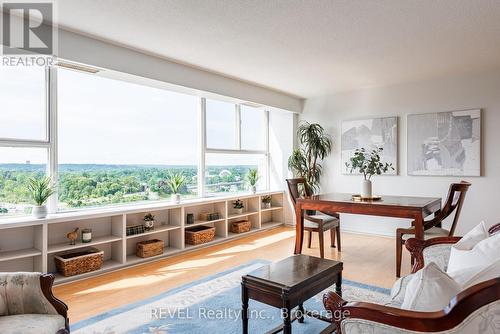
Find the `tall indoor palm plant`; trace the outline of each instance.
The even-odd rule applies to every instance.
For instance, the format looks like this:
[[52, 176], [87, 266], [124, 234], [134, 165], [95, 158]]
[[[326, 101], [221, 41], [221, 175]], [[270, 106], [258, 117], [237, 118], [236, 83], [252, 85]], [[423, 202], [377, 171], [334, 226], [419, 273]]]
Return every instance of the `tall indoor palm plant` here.
[[300, 145], [300, 147], [294, 150], [288, 160], [288, 166], [297, 176], [304, 177], [313, 192], [317, 192], [319, 189], [320, 179], [322, 172], [322, 167], [321, 162], [331, 153], [332, 143], [331, 136], [327, 134], [322, 126], [316, 123], [310, 123], [303, 121], [297, 130], [297, 134]]

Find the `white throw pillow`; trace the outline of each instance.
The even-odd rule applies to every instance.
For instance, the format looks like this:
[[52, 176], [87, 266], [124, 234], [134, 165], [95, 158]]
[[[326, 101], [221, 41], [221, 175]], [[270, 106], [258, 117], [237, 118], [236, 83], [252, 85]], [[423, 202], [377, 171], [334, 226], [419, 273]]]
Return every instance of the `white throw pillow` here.
[[432, 261], [415, 274], [407, 285], [404, 300], [400, 308], [404, 309], [428, 312], [442, 310], [450, 303], [451, 299], [461, 291], [461, 287], [449, 276], [445, 273]]
[[456, 278], [461, 277], [461, 281], [465, 283], [472, 279], [474, 275], [500, 260], [500, 232], [485, 239], [480, 241], [471, 249], [464, 249], [458, 243], [451, 248], [450, 257], [447, 269], [448, 274], [455, 279]]
[[463, 269], [455, 272], [449, 273], [449, 276], [453, 278], [464, 289], [480, 283], [500, 276], [500, 259], [490, 265], [485, 267], [481, 265]]
[[482, 221], [477, 225], [465, 235], [455, 244], [452, 246], [458, 249], [465, 250], [471, 250], [476, 244], [485, 239], [489, 237], [489, 232], [485, 225], [484, 221]]

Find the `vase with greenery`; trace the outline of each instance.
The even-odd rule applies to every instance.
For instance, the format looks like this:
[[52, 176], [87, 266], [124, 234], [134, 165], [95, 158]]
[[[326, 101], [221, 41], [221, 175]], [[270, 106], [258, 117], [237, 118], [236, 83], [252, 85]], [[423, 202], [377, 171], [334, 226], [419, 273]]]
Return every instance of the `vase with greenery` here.
[[258, 170], [255, 168], [249, 170], [245, 177], [245, 179], [249, 187], [251, 193], [254, 194], [256, 193], [256, 189], [257, 183], [259, 179]]
[[144, 223], [144, 227], [146, 231], [154, 230], [155, 216], [150, 213], [147, 213], [144, 217], [143, 219]]
[[297, 131], [297, 135], [300, 145], [300, 147], [294, 150], [288, 160], [288, 168], [293, 171], [296, 176], [305, 178], [308, 185], [315, 194], [319, 191], [320, 179], [322, 172], [322, 161], [331, 153], [332, 143], [331, 136], [327, 134], [321, 125], [314, 123], [302, 122]]
[[28, 180], [27, 189], [29, 194], [31, 198], [35, 204], [32, 209], [32, 215], [36, 218], [45, 218], [47, 215], [47, 208], [45, 204], [48, 199], [55, 191], [54, 187], [51, 184], [51, 179], [47, 177], [40, 178], [31, 178]]
[[272, 196], [270, 195], [265, 195], [267, 196], [263, 196], [261, 202], [262, 200], [263, 207], [264, 209], [268, 209], [271, 208], [272, 198]]
[[372, 198], [372, 184], [371, 179], [373, 175], [380, 175], [390, 170], [395, 170], [391, 163], [385, 163], [381, 161], [380, 155], [384, 149], [380, 147], [367, 152], [366, 148], [356, 149], [354, 155], [350, 158], [350, 162], [346, 162], [346, 167], [351, 171], [349, 173], [358, 172], [364, 176], [364, 178], [361, 189], [361, 197], [366, 198]]
[[186, 181], [186, 176], [181, 172], [177, 173], [169, 173], [169, 174], [165, 183], [170, 189], [172, 194], [171, 199], [174, 203], [179, 204], [180, 202], [180, 190]]
[[233, 212], [236, 214], [242, 214], [244, 209], [244, 205], [242, 201], [239, 199], [237, 199], [237, 200], [233, 202]]

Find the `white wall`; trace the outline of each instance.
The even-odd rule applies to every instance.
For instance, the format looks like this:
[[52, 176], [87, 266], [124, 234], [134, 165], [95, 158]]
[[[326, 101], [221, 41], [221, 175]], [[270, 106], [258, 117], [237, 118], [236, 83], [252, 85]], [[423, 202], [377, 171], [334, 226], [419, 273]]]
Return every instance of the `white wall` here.
[[[327, 160], [324, 165], [325, 172], [322, 179], [322, 188], [324, 192], [359, 192], [361, 180], [359, 176], [342, 175], [340, 159], [340, 128], [342, 120], [384, 116], [399, 116], [399, 176], [384, 176], [374, 177], [374, 192], [378, 194], [429, 196], [446, 196], [450, 183], [463, 179], [472, 183], [466, 198], [460, 221], [456, 232], [459, 236], [470, 229], [482, 219], [489, 226], [500, 222], [500, 209], [498, 202], [500, 193], [500, 70], [487, 73], [472, 74], [464, 76], [444, 78], [415, 83], [379, 88], [375, 88], [308, 99], [305, 102], [304, 111], [300, 118], [322, 124], [333, 137], [335, 142], [332, 155]], [[470, 109], [482, 108], [483, 177], [438, 177], [406, 176], [406, 114]], [[377, 217], [342, 215], [343, 230], [394, 236], [395, 226], [409, 226], [409, 221]]]

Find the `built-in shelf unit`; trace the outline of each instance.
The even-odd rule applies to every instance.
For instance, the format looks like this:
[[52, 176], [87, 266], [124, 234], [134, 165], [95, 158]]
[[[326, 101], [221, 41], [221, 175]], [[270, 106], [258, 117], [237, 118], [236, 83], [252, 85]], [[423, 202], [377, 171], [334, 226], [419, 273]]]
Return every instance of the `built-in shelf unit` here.
[[[128, 266], [135, 265], [212, 245], [284, 224], [284, 192], [277, 192], [260, 192], [256, 194], [242, 194], [213, 198], [190, 200], [176, 204], [161, 202], [149, 204], [123, 206], [55, 214], [43, 219], [35, 219], [30, 217], [6, 219], [0, 220], [0, 272], [13, 271], [27, 271], [52, 272], [56, 274], [56, 285], [100, 274]], [[92, 246], [104, 252], [104, 264], [100, 270], [70, 277], [65, 277], [56, 273], [54, 256]], [[216, 231], [214, 240], [208, 243], [194, 246], [185, 243], [184, 230], [200, 225], [215, 227]], [[136, 257], [136, 242], [157, 239], [164, 240], [164, 254], [148, 258]], [[142, 224], [144, 215], [151, 212], [155, 217], [155, 229], [136, 235], [126, 235], [126, 226]], [[66, 235], [77, 228], [81, 230], [87, 228], [92, 229], [92, 242], [82, 244], [80, 235], [75, 245], [70, 245]], [[247, 218], [251, 223], [251, 231], [237, 234], [230, 232], [229, 223]], [[216, 211], [219, 215], [218, 219], [207, 221], [200, 220], [200, 213], [210, 213]], [[239, 198], [244, 204], [243, 214], [235, 213], [232, 203]], [[263, 208], [262, 197], [270, 194], [272, 200], [270, 208]], [[193, 214], [194, 223], [187, 224], [186, 214]]]

